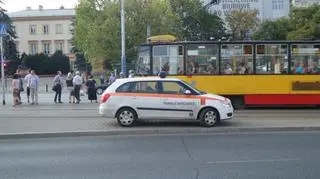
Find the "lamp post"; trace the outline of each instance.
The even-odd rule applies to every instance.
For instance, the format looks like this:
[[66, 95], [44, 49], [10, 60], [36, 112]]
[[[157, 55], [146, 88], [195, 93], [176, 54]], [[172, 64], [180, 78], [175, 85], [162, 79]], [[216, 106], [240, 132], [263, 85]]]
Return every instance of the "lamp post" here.
[[121, 0], [121, 71], [125, 76], [126, 74], [126, 63], [125, 46], [125, 18], [124, 5], [124, 1], [126, 0]]

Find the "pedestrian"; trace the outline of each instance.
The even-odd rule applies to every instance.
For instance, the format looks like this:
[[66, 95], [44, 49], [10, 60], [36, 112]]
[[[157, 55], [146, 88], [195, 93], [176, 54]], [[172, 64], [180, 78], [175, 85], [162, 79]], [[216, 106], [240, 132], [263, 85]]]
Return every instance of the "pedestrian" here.
[[39, 81], [39, 77], [36, 75], [34, 70], [32, 70], [31, 73], [31, 75], [28, 80], [31, 96], [31, 105], [38, 104], [38, 91]]
[[89, 79], [86, 83], [88, 95], [88, 98], [91, 102], [91, 104], [93, 100], [97, 101], [95, 102], [98, 103], [97, 99], [96, 88], [96, 81], [94, 80], [92, 74], [89, 78]]
[[108, 81], [108, 85], [110, 85], [114, 82], [116, 81], [116, 76], [112, 73], [110, 73], [110, 76]]
[[125, 78], [125, 76], [123, 72], [120, 72], [119, 77], [120, 78]]
[[19, 96], [20, 84], [19, 78], [18, 74], [14, 74], [13, 77], [12, 84], [13, 100], [13, 107], [14, 107], [19, 104], [20, 104]]
[[25, 91], [24, 90], [23, 85], [23, 80], [20, 74], [16, 74], [18, 75], [19, 83], [19, 88], [20, 86], [19, 92], [19, 96], [18, 94], [19, 100], [19, 104], [22, 104], [21, 96], [21, 92]]
[[131, 70], [129, 72], [129, 78], [134, 78], [134, 72], [135, 71]]
[[102, 86], [105, 82], [105, 78], [103, 73], [101, 73], [100, 78], [100, 83]]
[[60, 71], [58, 71], [56, 76], [55, 77], [53, 81], [53, 88], [55, 92], [54, 102], [57, 103], [57, 99], [58, 99], [58, 103], [62, 103], [61, 99], [61, 95], [63, 86], [63, 81], [62, 72]]
[[74, 77], [72, 83], [73, 81], [74, 89], [75, 97], [77, 101], [76, 103], [79, 104], [81, 100], [80, 99], [80, 91], [82, 83], [82, 79], [80, 75], [80, 72], [78, 71], [76, 71], [76, 76]]
[[66, 85], [69, 92], [69, 103], [75, 103], [75, 97], [73, 85], [73, 75], [70, 71], [70, 73], [68, 73], [66, 81]]
[[27, 98], [27, 103], [30, 103], [30, 88], [29, 79], [31, 76], [31, 71], [29, 70], [27, 75], [24, 77], [24, 81], [26, 82]]

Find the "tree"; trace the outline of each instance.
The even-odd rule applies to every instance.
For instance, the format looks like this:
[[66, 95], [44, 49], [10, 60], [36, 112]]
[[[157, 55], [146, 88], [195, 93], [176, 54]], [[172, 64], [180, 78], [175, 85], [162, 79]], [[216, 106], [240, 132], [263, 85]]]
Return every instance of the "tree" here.
[[203, 6], [203, 2], [199, 0], [169, 0], [169, 4], [171, 9], [173, 13], [176, 17], [176, 25], [177, 23], [176, 31], [180, 33], [180, 38], [186, 40], [207, 40], [211, 37], [218, 39], [225, 35], [225, 31], [224, 24], [221, 19], [221, 18], [216, 15], [212, 14], [207, 10], [208, 6]]
[[257, 40], [286, 40], [287, 38], [288, 33], [292, 30], [292, 27], [290, 22], [288, 18], [279, 18], [281, 19], [273, 20], [267, 20], [263, 21], [256, 32], [254, 33], [253, 38]]
[[[0, 23], [3, 23], [7, 25], [7, 36], [3, 37], [4, 57], [5, 59], [10, 61], [7, 68], [7, 73], [11, 74], [14, 73], [21, 61], [20, 62], [18, 52], [14, 40], [16, 37], [15, 31], [14, 31], [11, 19], [9, 17], [4, 9], [0, 7]], [[0, 1], [0, 5], [1, 3], [3, 1]]]
[[[116, 63], [120, 61], [121, 40], [120, 33], [120, 6], [119, 1], [109, 0], [80, 0], [80, 1], [76, 9], [75, 34], [75, 44], [78, 49], [83, 52], [85, 57], [92, 65], [95, 70], [102, 70], [106, 60], [111, 64]], [[138, 46], [146, 41], [147, 26], [151, 24], [151, 27], [161, 29], [157, 32], [175, 34], [171, 27], [174, 23], [166, 0], [132, 0], [130, 1], [126, 1], [126, 5], [125, 9], [126, 13], [126, 54], [128, 62], [135, 60], [137, 53]]]
[[315, 4], [313, 5], [308, 7], [298, 8], [293, 8], [289, 16], [290, 16], [290, 23], [291, 23], [293, 27], [292, 31], [288, 33], [288, 39], [293, 40], [310, 39], [315, 38], [319, 39], [320, 37], [320, 6], [319, 4]]
[[56, 51], [50, 58], [51, 62], [53, 66], [51, 67], [56, 71], [62, 71], [62, 73], [66, 73], [70, 71], [70, 63], [69, 58], [65, 55], [64, 55], [62, 51]]
[[77, 69], [78, 70], [82, 72], [91, 72], [92, 68], [92, 67], [86, 60], [83, 53], [81, 52], [76, 52], [75, 54], [76, 58], [75, 62], [75, 66]]
[[54, 73], [54, 69], [52, 69], [52, 64], [48, 56], [43, 54], [38, 54], [34, 55], [28, 55], [23, 58], [23, 63], [31, 69], [36, 71], [37, 74], [50, 74]]
[[225, 17], [228, 26], [231, 32], [232, 36], [234, 40], [242, 40], [246, 38], [248, 33], [251, 32], [255, 31], [258, 25], [260, 20], [259, 19], [257, 16], [258, 15], [258, 11], [254, 10], [244, 10], [240, 9], [242, 10], [234, 10], [226, 14], [226, 19]]
[[57, 71], [61, 71], [64, 73], [66, 73], [70, 71], [70, 67], [69, 58], [62, 53], [62, 51], [57, 51], [50, 57], [44, 54], [28, 55], [23, 54], [22, 57], [22, 63], [31, 69], [35, 70], [37, 74], [56, 74]]

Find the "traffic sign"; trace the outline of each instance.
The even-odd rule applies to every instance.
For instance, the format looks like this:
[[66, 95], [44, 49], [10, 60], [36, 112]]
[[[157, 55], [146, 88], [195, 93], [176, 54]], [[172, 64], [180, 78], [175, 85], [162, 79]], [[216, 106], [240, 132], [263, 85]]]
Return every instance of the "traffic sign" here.
[[7, 27], [8, 27], [6, 23], [0, 23], [0, 35], [3, 36], [7, 35]]

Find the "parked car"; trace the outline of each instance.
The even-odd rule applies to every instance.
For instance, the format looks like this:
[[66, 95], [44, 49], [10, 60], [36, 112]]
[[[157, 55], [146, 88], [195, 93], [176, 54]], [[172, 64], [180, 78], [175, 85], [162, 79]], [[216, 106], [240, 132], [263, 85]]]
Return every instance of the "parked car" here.
[[113, 118], [117, 118], [119, 124], [126, 127], [133, 126], [136, 121], [141, 120], [147, 120], [160, 119], [162, 120], [181, 119], [198, 120], [203, 126], [210, 127], [217, 125], [220, 121], [232, 119], [234, 114], [234, 110], [230, 100], [224, 97], [199, 91], [183, 81], [172, 78], [127, 78], [125, 79], [120, 79], [109, 86], [101, 96], [101, 104], [99, 108], [99, 114], [106, 117]]

